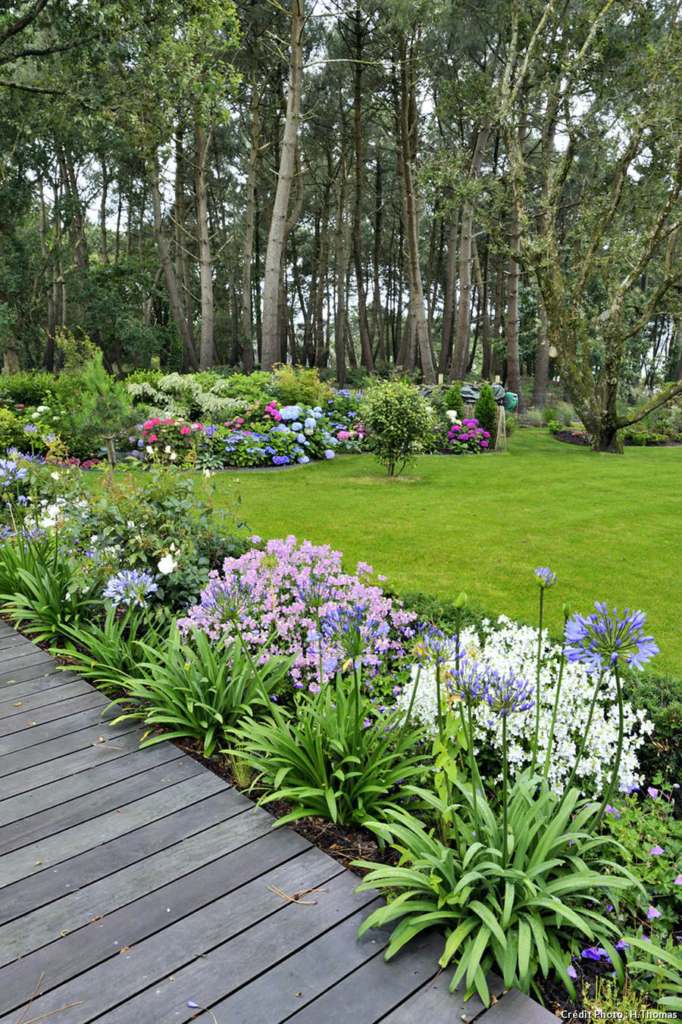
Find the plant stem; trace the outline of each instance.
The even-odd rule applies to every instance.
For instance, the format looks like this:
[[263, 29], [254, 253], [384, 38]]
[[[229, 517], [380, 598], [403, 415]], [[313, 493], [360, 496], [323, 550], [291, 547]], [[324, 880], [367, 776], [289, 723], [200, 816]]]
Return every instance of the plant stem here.
[[564, 790], [564, 794], [561, 803], [569, 791], [574, 780], [581, 759], [584, 751], [591, 726], [596, 700], [602, 684], [604, 673], [603, 668], [599, 675], [590, 706], [587, 723], [583, 735], [580, 747], [571, 774]]
[[356, 755], [359, 748], [359, 722], [360, 716], [359, 712], [360, 708], [360, 695], [359, 674], [354, 660], [353, 665], [354, 682], [355, 700], [355, 734], [354, 751]]
[[417, 673], [406, 717], [404, 722], [403, 729], [404, 731], [406, 729], [410, 720], [414, 704], [422, 670], [422, 666], [418, 665]]
[[508, 768], [507, 745], [507, 725], [506, 716], [503, 712], [502, 719], [503, 764], [503, 867], [507, 868], [508, 850]]
[[478, 833], [477, 790], [478, 775], [475, 762], [473, 746], [474, 738], [472, 704], [470, 700], [468, 702], [468, 745], [470, 769], [472, 788], [473, 810], [475, 827], [477, 838], [479, 838]]
[[547, 782], [556, 723], [565, 662], [565, 655], [562, 651], [557, 687], [553, 709], [547, 749], [543, 774], [543, 778], [545, 783]]
[[618, 664], [616, 661], [615, 670], [615, 675], [619, 716], [619, 730], [615, 760], [610, 782], [605, 794], [596, 819], [598, 823], [601, 819], [606, 807], [610, 802], [617, 780], [622, 753], [624, 730], [624, 716], [623, 695]]
[[539, 621], [536, 676], [536, 689], [535, 698], [536, 710], [531, 769], [531, 775], [533, 774], [537, 761], [539, 738], [540, 714], [540, 684], [542, 641], [543, 615], [544, 587], [540, 586], [539, 611]]
[[444, 733], [442, 717], [441, 692], [440, 677], [440, 664], [436, 663], [436, 679], [437, 701], [437, 715], [439, 738], [442, 745], [444, 744]]

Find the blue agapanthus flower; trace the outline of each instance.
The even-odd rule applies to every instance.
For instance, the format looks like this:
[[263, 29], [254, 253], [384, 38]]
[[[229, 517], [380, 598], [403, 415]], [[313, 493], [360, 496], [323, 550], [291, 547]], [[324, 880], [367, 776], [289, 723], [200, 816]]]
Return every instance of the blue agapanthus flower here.
[[460, 667], [453, 674], [449, 688], [458, 693], [464, 703], [475, 703], [487, 697], [488, 687], [488, 678], [486, 668], [481, 666], [475, 661], [465, 656], [460, 663]]
[[[415, 656], [418, 663], [424, 666], [429, 665], [438, 665], [456, 661], [457, 655], [457, 641], [455, 637], [447, 637], [441, 629], [431, 628], [426, 630], [415, 646]], [[464, 650], [460, 647], [459, 654], [460, 658], [464, 657]]]
[[0, 458], [0, 486], [5, 488], [14, 484], [23, 479], [27, 476], [28, 472], [27, 468], [19, 465], [11, 459], [4, 459]]
[[629, 611], [626, 607], [623, 617], [619, 619], [616, 607], [610, 615], [605, 603], [595, 602], [596, 612], [586, 617], [577, 613], [567, 620], [564, 634], [566, 643], [564, 651], [568, 661], [583, 663], [588, 672], [603, 671], [621, 662], [641, 670], [660, 651], [653, 638], [643, 633], [647, 615], [641, 611]]
[[536, 568], [534, 572], [540, 585], [543, 589], [548, 589], [553, 586], [556, 581], [556, 574], [547, 567]]
[[35, 424], [26, 424], [23, 429], [24, 434], [36, 434], [38, 431], [38, 426]]
[[494, 669], [488, 669], [486, 674], [487, 678], [487, 687], [484, 698], [493, 712], [503, 716], [518, 712], [523, 712], [531, 709], [535, 704], [533, 697], [535, 687], [526, 680], [518, 676], [512, 671], [503, 674]]
[[143, 607], [146, 603], [146, 599], [158, 590], [157, 576], [146, 570], [122, 570], [109, 580], [103, 594], [104, 598], [112, 601], [116, 607], [123, 604], [129, 606], [133, 605]]

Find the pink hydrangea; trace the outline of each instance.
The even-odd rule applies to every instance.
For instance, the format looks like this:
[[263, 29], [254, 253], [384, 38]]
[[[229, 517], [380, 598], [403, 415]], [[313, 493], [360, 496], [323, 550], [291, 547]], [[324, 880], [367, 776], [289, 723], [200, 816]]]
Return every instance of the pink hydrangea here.
[[404, 656], [406, 643], [415, 635], [416, 613], [406, 611], [400, 602], [385, 595], [381, 588], [367, 582], [373, 568], [366, 563], [359, 563], [354, 574], [342, 570], [342, 553], [304, 541], [299, 544], [295, 536], [268, 541], [264, 550], [252, 549], [241, 557], [225, 559], [222, 576], [216, 571], [210, 573], [209, 583], [201, 595], [201, 601], [177, 624], [185, 636], [194, 628], [205, 632], [217, 644], [232, 640], [236, 627], [221, 611], [221, 596], [226, 585], [238, 580], [250, 590], [249, 605], [240, 626], [242, 637], [263, 664], [273, 655], [295, 656], [290, 675], [294, 681], [314, 682], [319, 679], [321, 652], [323, 656], [322, 674], [326, 680], [332, 677], [336, 661], [343, 654], [330, 640], [322, 652], [314, 648], [319, 618], [335, 607], [354, 609], [359, 605], [366, 606], [368, 617], [388, 624], [388, 631], [374, 638], [364, 660], [371, 673], [375, 673], [381, 664]]

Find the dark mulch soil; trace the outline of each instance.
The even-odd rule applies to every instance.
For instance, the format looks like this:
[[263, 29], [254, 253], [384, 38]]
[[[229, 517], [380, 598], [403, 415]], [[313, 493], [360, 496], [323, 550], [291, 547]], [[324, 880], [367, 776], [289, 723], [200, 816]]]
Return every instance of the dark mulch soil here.
[[[554, 439], [564, 443], [581, 446], [588, 446], [592, 444], [593, 436], [584, 431], [567, 429], [556, 432], [552, 435]], [[669, 440], [659, 444], [645, 445], [645, 447], [679, 447], [681, 443]], [[642, 447], [634, 445], [632, 441], [626, 438], [623, 446]]]

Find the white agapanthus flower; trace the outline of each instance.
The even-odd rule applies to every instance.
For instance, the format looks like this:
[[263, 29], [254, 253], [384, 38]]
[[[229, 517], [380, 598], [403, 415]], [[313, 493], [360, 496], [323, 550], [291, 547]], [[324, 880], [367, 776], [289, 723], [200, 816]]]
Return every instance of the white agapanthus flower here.
[[[596, 680], [578, 664], [565, 663], [548, 779], [554, 790], [561, 793], [570, 774], [587, 726], [590, 704]], [[537, 628], [522, 626], [502, 615], [497, 625], [485, 633], [483, 642], [473, 627], [462, 630], [461, 641], [469, 656], [479, 663], [504, 673], [510, 670], [536, 684]], [[615, 757], [618, 733], [618, 710], [614, 677], [608, 674], [604, 679], [576, 779], [586, 793], [598, 795], [608, 781]], [[644, 710], [635, 711], [628, 703], [624, 706], [624, 743], [619, 775], [619, 789], [627, 792], [641, 783], [637, 751], [654, 727]], [[544, 766], [561, 659], [561, 647], [550, 643], [544, 630], [544, 647], [540, 679], [540, 725], [538, 763]], [[531, 763], [530, 739], [535, 727], [535, 713], [511, 714], [507, 720], [508, 755], [511, 775], [517, 774]], [[436, 734], [436, 685], [435, 668], [422, 668], [412, 714], [431, 738]], [[476, 729], [481, 748], [488, 747], [501, 751], [502, 731], [499, 719], [492, 719], [487, 704], [474, 710]], [[417, 673], [414, 667], [411, 682], [405, 686], [398, 703], [405, 708], [409, 706]]]

